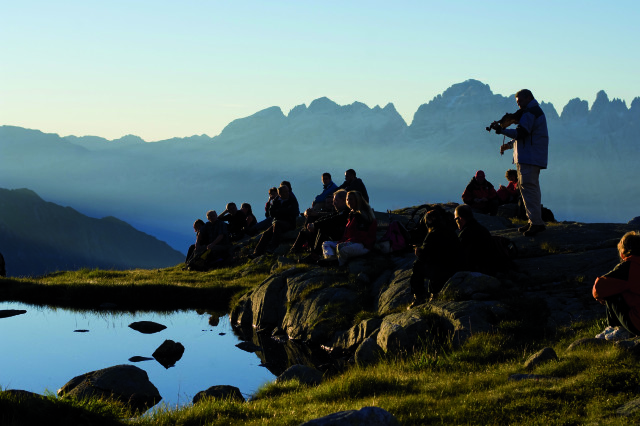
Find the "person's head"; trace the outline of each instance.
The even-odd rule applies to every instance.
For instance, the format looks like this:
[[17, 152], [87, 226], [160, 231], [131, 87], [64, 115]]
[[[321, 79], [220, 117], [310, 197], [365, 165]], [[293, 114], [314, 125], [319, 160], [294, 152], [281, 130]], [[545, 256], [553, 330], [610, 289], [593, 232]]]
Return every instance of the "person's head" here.
[[235, 203], [231, 202], [226, 205], [226, 209], [229, 213], [233, 214], [237, 212], [237, 207]]
[[252, 208], [250, 204], [248, 203], [242, 203], [241, 205], [241, 209], [245, 215], [249, 215], [247, 214], [252, 213]]
[[202, 219], [198, 219], [194, 222], [193, 226], [194, 232], [198, 233], [200, 230], [205, 224], [203, 220]]
[[373, 221], [375, 218], [373, 211], [367, 202], [359, 191], [348, 191], [346, 201], [347, 207], [353, 211], [362, 214], [368, 221]]
[[426, 225], [430, 232], [435, 229], [446, 229], [448, 225], [447, 220], [447, 212], [440, 206], [434, 206], [434, 208], [426, 213], [424, 219]]
[[278, 188], [278, 194], [281, 199], [285, 200], [289, 198], [290, 191], [288, 186], [282, 185]]
[[346, 207], [347, 191], [343, 189], [340, 189], [333, 194], [333, 205], [336, 210], [340, 211], [345, 209]]
[[270, 199], [275, 199], [278, 195], [278, 190], [276, 187], [272, 187], [268, 190], [269, 198]]
[[214, 210], [209, 210], [206, 214], [207, 219], [211, 222], [215, 222], [216, 221], [218, 216], [216, 211]]
[[290, 194], [292, 191], [292, 187], [290, 182], [285, 180], [281, 182], [280, 186], [286, 186], [288, 189]]
[[630, 231], [625, 234], [621, 239], [618, 244], [618, 251], [621, 259], [624, 259], [632, 255], [640, 256], [640, 232], [636, 231]]
[[511, 182], [515, 182], [518, 180], [517, 171], [513, 169], [510, 169], [506, 171], [505, 176], [507, 180]]
[[350, 183], [351, 182], [356, 179], [356, 174], [355, 170], [351, 169], [349, 169], [345, 171], [345, 181]]
[[480, 170], [478, 170], [475, 174], [474, 176], [477, 182], [484, 182], [485, 180], [485, 175], [484, 171]]
[[327, 172], [326, 172], [322, 174], [322, 181], [324, 185], [328, 185], [332, 180], [331, 174]]
[[466, 224], [470, 221], [474, 219], [473, 212], [470, 206], [465, 204], [463, 204], [456, 207], [454, 215], [456, 223], [459, 229], [463, 229]]
[[534, 98], [534, 97], [531, 91], [527, 89], [523, 89], [519, 91], [515, 94], [516, 101], [520, 109], [524, 109]]

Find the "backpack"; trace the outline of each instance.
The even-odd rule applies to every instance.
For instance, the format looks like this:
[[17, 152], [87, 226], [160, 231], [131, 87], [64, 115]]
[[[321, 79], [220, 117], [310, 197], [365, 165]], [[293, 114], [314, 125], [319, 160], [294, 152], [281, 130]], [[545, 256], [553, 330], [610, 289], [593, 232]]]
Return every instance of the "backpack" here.
[[386, 253], [396, 252], [397, 251], [402, 250], [408, 247], [408, 242], [410, 238], [408, 231], [399, 221], [393, 219], [390, 223], [387, 231], [376, 246], [381, 252]]

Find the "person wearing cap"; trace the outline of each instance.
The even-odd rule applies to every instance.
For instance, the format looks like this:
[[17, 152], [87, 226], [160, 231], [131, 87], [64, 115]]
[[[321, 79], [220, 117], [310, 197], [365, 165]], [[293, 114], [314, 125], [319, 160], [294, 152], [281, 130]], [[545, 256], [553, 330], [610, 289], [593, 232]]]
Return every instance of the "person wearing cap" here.
[[499, 199], [496, 191], [494, 187], [490, 182], [486, 180], [484, 171], [478, 170], [465, 189], [462, 195], [463, 202], [479, 213], [494, 215], [496, 214], [499, 203]]
[[546, 229], [542, 216], [541, 192], [539, 181], [540, 170], [547, 168], [549, 138], [546, 119], [544, 113], [530, 90], [524, 89], [517, 92], [515, 96], [517, 105], [522, 112], [517, 127], [513, 129], [503, 128], [499, 125], [495, 128], [496, 134], [501, 134], [513, 140], [500, 146], [501, 155], [505, 150], [514, 149], [513, 162], [517, 167], [518, 181], [528, 220], [527, 224], [518, 229], [525, 236], [533, 236]]

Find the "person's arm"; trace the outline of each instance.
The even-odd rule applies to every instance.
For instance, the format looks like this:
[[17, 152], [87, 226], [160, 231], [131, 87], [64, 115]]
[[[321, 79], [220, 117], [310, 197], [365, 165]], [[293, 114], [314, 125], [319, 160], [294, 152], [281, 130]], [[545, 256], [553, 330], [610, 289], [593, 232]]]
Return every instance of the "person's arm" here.
[[623, 261], [617, 265], [614, 269], [605, 275], [597, 278], [592, 289], [592, 294], [595, 299], [601, 303], [603, 303], [605, 298], [617, 294], [621, 293], [630, 287], [630, 283], [628, 280], [631, 263], [627, 261]]
[[213, 242], [208, 245], [207, 244], [207, 249], [210, 249], [216, 245], [221, 242], [224, 237], [223, 233], [222, 235], [221, 233]]

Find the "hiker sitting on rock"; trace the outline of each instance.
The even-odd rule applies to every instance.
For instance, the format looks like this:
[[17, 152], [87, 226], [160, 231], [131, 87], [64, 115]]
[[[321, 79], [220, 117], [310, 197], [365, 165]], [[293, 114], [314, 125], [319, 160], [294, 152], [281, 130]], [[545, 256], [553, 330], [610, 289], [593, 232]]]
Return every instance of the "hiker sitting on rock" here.
[[464, 204], [456, 207], [455, 212], [455, 220], [460, 231], [458, 235], [462, 257], [461, 270], [475, 272], [479, 272], [488, 275], [495, 276], [498, 269], [497, 263], [498, 259], [493, 238], [488, 230], [483, 226], [474, 218], [472, 209], [469, 205]]
[[507, 187], [500, 185], [497, 193], [499, 200], [500, 204], [517, 203], [520, 197], [520, 193], [518, 185], [518, 180], [517, 171], [513, 169], [506, 170], [505, 176], [509, 183]]
[[464, 203], [470, 206], [476, 211], [480, 213], [494, 215], [496, 214], [498, 205], [498, 196], [492, 184], [485, 179], [485, 174], [482, 170], [478, 170], [465, 189], [462, 195], [462, 199]]
[[366, 202], [369, 203], [369, 197], [365, 186], [361, 179], [356, 177], [356, 173], [354, 169], [350, 169], [345, 172], [345, 181], [340, 185], [339, 189], [344, 189], [349, 192], [352, 191], [358, 191]]
[[322, 256], [322, 244], [326, 241], [336, 241], [341, 239], [344, 233], [349, 217], [349, 210], [346, 203], [347, 195], [347, 191], [343, 190], [338, 190], [333, 195], [333, 202], [334, 212], [321, 218], [312, 223], [307, 224], [300, 232], [291, 249], [292, 253], [303, 251], [306, 247], [311, 253], [303, 259], [303, 263], [316, 263]]
[[187, 267], [191, 270], [195, 270], [204, 271], [209, 269], [218, 261], [225, 258], [229, 255], [230, 241], [227, 224], [219, 219], [216, 211], [211, 210], [207, 212], [207, 221], [198, 232], [194, 251], [192, 256], [187, 263]]
[[312, 208], [315, 210], [321, 210], [325, 207], [323, 205], [326, 200], [331, 200], [333, 194], [339, 187], [332, 181], [331, 173], [326, 172], [322, 174], [323, 192], [315, 197], [314, 201], [312, 203]]
[[369, 252], [373, 247], [376, 241], [377, 221], [373, 211], [362, 195], [357, 191], [348, 191], [346, 200], [347, 206], [350, 210], [347, 224], [342, 238], [338, 241], [325, 241], [322, 245], [323, 254], [325, 259], [318, 260], [318, 264], [327, 266], [333, 264], [337, 258], [337, 263], [341, 266], [345, 265], [350, 258], [361, 256]]
[[268, 199], [265, 205], [265, 219], [257, 223], [246, 232], [250, 235], [254, 235], [267, 229], [272, 225], [272, 219], [269, 215], [269, 210], [278, 196], [278, 191], [276, 187], [271, 187], [268, 191]]
[[618, 251], [621, 261], [612, 271], [596, 279], [592, 291], [594, 298], [606, 307], [608, 326], [604, 331], [595, 337], [608, 340], [621, 340], [640, 335], [640, 232], [633, 231], [625, 234], [618, 244]]
[[[426, 222], [428, 229], [428, 233], [421, 246], [415, 248], [416, 259], [414, 263], [410, 283], [414, 299], [409, 309], [426, 302], [427, 292], [431, 293], [432, 299], [438, 294], [448, 279], [460, 270], [460, 262], [461, 254], [460, 243], [454, 229], [448, 223], [445, 210], [440, 207], [426, 212]], [[428, 290], [425, 289], [425, 279], [429, 279]]]
[[235, 241], [241, 238], [243, 234], [242, 230], [246, 223], [246, 217], [243, 211], [238, 209], [235, 203], [231, 202], [226, 205], [226, 209], [218, 216], [218, 219], [224, 221], [228, 223], [228, 229], [231, 241]]
[[[198, 219], [194, 222], [193, 227], [194, 231], [196, 234], [196, 241], [200, 231], [205, 224], [203, 220], [202, 219]], [[190, 260], [194, 253], [196, 248], [196, 244], [193, 244], [189, 247], [188, 252], [185, 261], [185, 265]]]
[[241, 211], [243, 212], [246, 219], [241, 231], [242, 231], [243, 235], [245, 234], [257, 224], [257, 220], [255, 216], [252, 212], [252, 206], [248, 203], [241, 203]]
[[278, 198], [275, 199], [269, 210], [269, 216], [273, 220], [271, 225], [262, 235], [253, 253], [250, 257], [255, 258], [267, 252], [273, 253], [279, 244], [282, 234], [294, 229], [296, 225], [296, 218], [299, 214], [299, 207], [296, 199], [290, 196], [289, 188], [283, 185], [278, 188]]

